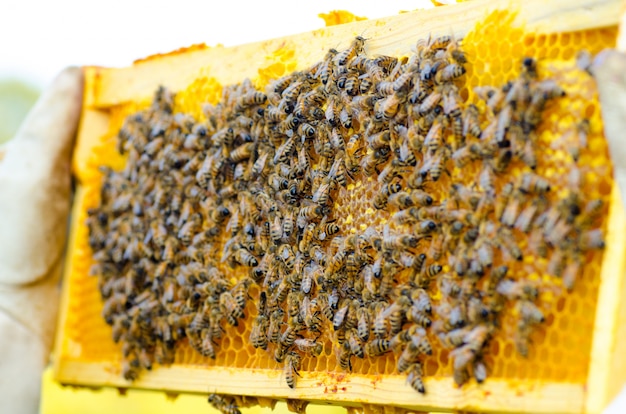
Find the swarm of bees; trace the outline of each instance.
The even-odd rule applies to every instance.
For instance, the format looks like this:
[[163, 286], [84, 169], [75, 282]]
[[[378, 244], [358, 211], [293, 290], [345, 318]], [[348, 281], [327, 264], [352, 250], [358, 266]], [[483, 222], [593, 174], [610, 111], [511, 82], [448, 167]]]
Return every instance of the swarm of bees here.
[[[532, 330], [546, 319], [539, 303], [542, 283], [513, 277], [508, 268], [529, 252], [548, 261], [548, 273], [562, 278], [564, 287], [572, 290], [587, 251], [605, 247], [600, 224], [606, 206], [580, 192], [582, 178], [573, 174], [567, 190], [555, 192], [549, 179], [537, 173], [536, 132], [545, 107], [566, 94], [554, 79], [539, 80], [535, 59], [523, 59], [519, 77], [500, 87], [485, 86], [475, 89], [482, 105], [466, 104], [458, 89], [468, 61], [456, 39], [447, 36], [418, 40], [415, 54], [406, 59], [387, 56], [367, 57], [365, 39], [357, 36], [343, 52], [331, 49], [320, 63], [272, 82], [263, 93], [247, 81], [224, 89], [221, 103], [204, 107], [205, 121], [174, 111], [174, 95], [160, 87], [150, 108], [128, 117], [119, 133], [119, 151], [128, 157], [124, 171], [102, 167], [101, 205], [88, 211], [89, 239], [104, 305], [103, 317], [113, 328], [113, 340], [123, 342], [124, 378], [135, 380], [141, 368], [172, 363], [176, 344], [185, 337], [200, 354], [215, 359], [220, 339], [245, 318], [251, 320], [250, 343], [284, 365], [285, 384], [295, 389], [303, 358], [318, 358], [330, 345], [335, 352], [338, 370], [351, 371], [353, 358], [373, 358], [394, 352], [398, 369], [417, 392], [425, 393], [423, 361], [431, 354], [434, 339], [450, 351], [455, 382], [461, 385], [473, 377], [480, 383], [487, 377], [484, 349], [498, 327], [504, 304], [511, 304], [518, 318], [515, 339], [519, 353], [527, 355]], [[357, 227], [340, 226], [336, 205], [359, 181], [378, 189], [368, 203], [375, 215], [385, 218], [381, 224]], [[574, 131], [578, 144], [573, 159], [586, 147], [587, 120]], [[227, 414], [239, 411], [227, 398], [212, 394], [213, 404]], [[245, 312], [249, 299], [256, 305], [256, 315]], [[232, 278], [232, 269], [244, 269], [241, 279]]]

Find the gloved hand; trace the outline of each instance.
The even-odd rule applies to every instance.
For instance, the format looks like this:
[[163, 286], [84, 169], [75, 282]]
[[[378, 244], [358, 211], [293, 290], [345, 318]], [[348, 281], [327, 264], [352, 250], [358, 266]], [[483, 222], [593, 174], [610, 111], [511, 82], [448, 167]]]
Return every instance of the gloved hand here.
[[[626, 127], [626, 54], [617, 50], [604, 50], [597, 55], [590, 69], [595, 77], [598, 87], [599, 96], [602, 107], [602, 114], [605, 135], [608, 141], [610, 155], [613, 163], [615, 180], [620, 190], [623, 205], [626, 210], [626, 142], [623, 138]], [[621, 414], [626, 412], [626, 385], [618, 394], [603, 412], [603, 414]]]
[[7, 413], [37, 413], [39, 405], [41, 374], [47, 363], [54, 337], [59, 295], [59, 280], [63, 261], [71, 199], [71, 184], [70, 163], [74, 140], [82, 104], [83, 76], [80, 68], [68, 68], [58, 75], [50, 88], [44, 92], [12, 140], [0, 147], [0, 411]]

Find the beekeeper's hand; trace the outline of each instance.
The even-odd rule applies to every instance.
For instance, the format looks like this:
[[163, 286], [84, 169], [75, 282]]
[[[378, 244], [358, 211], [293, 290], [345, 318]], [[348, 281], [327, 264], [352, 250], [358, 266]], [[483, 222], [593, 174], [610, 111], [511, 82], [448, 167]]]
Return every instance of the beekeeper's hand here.
[[71, 199], [70, 160], [82, 103], [83, 76], [80, 68], [68, 68], [58, 75], [49, 89], [44, 92], [12, 140], [0, 147], [0, 405], [2, 413], [34, 413], [38, 412], [41, 374], [48, 360], [55, 332], [59, 294], [59, 280], [66, 238]]
[[[626, 131], [626, 54], [616, 50], [606, 50], [599, 53], [594, 60], [591, 70], [597, 82], [602, 113], [605, 135], [609, 144], [609, 151], [613, 163], [615, 179], [619, 187], [623, 205], [626, 209], [626, 141], [624, 141], [624, 131]], [[603, 414], [621, 414], [626, 413], [626, 385], [603, 412]]]

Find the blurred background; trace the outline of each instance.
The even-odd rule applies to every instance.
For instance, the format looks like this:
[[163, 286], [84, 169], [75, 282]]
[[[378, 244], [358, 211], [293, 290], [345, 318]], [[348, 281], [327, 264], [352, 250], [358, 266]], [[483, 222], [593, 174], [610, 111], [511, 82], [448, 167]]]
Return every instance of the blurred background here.
[[317, 29], [324, 26], [324, 21], [317, 15], [335, 10], [348, 10], [356, 15], [372, 19], [391, 15], [404, 11], [434, 7], [429, 0], [394, 0], [387, 2], [366, 2], [351, 0], [320, 0], [300, 2], [284, 0], [256, 2], [242, 1], [227, 1], [219, 2], [191, 0], [164, 1], [160, 0], [109, 0], [105, 2], [66, 0], [45, 1], [41, 0], [1, 0], [0, 5], [0, 107], [0, 143], [10, 139], [41, 90], [46, 87], [60, 70], [69, 65], [92, 65], [112, 67], [129, 66], [136, 59], [199, 43], [210, 45], [222, 44], [228, 46], [264, 40]]

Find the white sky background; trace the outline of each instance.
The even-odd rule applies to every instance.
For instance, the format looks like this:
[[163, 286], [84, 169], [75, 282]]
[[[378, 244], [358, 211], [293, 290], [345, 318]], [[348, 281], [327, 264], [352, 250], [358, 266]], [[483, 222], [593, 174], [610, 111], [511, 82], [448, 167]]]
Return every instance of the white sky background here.
[[127, 66], [137, 59], [157, 53], [163, 53], [196, 43], [232, 45], [247, 43], [313, 30], [324, 26], [324, 22], [316, 15], [339, 9], [347, 10], [359, 16], [374, 18], [397, 14], [401, 10], [432, 7], [429, 0], [368, 1], [324, 0], [259, 1], [161, 0], [114, 0], [94, 1], [58, 0], [54, 1], [36, 0], [0, 0], [0, 78], [17, 77], [44, 88], [64, 66], [74, 65]]

